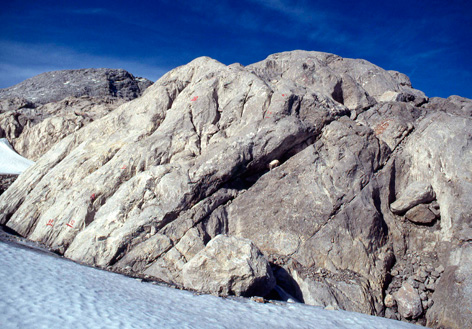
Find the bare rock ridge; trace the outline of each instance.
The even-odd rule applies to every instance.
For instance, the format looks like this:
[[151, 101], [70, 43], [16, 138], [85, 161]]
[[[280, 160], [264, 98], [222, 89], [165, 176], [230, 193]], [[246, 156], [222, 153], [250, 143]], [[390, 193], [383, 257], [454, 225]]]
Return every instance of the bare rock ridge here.
[[[137, 98], [124, 104], [59, 140], [0, 197], [0, 223], [30, 239], [43, 242], [68, 258], [110, 269], [120, 269], [215, 294], [263, 295], [291, 299], [314, 305], [380, 315], [440, 328], [472, 327], [472, 314], [467, 310], [472, 301], [472, 133], [471, 100], [456, 96], [428, 99], [421, 91], [413, 89], [407, 76], [395, 71], [386, 71], [366, 61], [317, 52], [295, 51], [271, 55], [265, 60], [245, 67], [235, 64], [227, 66], [204, 56], [169, 72]], [[268, 165], [278, 159], [278, 167]]]
[[0, 138], [6, 137], [18, 153], [27, 158], [35, 160], [45, 153], [54, 144], [66, 136], [108, 113], [125, 102], [139, 97], [152, 82], [143, 78], [137, 78], [126, 71], [121, 69], [80, 69], [49, 72], [38, 75], [9, 88], [0, 89]]
[[67, 70], [46, 72], [26, 80], [18, 84], [8, 88], [0, 89], [0, 99], [20, 98], [35, 104], [44, 104], [59, 101], [67, 97], [78, 97], [82, 96], [101, 97], [109, 96], [123, 98], [129, 100], [139, 97], [146, 88], [153, 83], [145, 78], [137, 78], [128, 72], [122, 69], [114, 69], [101, 68], [97, 69], [89, 69]]

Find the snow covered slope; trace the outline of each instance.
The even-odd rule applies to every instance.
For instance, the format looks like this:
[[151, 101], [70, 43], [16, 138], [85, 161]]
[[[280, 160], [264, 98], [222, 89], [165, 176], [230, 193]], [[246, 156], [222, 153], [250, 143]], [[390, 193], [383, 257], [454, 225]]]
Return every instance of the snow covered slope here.
[[6, 138], [0, 138], [0, 174], [20, 174], [29, 167], [35, 163], [27, 159], [18, 154], [14, 151]]
[[422, 328], [410, 324], [361, 314], [342, 311], [331, 311], [302, 304], [285, 304], [281, 305], [261, 304], [245, 299], [225, 299], [207, 295], [195, 295], [189, 292], [142, 282], [121, 275], [79, 265], [67, 260], [0, 242], [0, 328], [7, 328], [351, 328]]

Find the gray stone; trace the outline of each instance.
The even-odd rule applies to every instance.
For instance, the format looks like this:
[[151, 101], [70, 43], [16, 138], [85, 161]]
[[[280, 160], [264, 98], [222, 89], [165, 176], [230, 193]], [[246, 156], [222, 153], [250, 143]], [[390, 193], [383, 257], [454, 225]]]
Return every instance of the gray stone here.
[[417, 289], [419, 286], [419, 282], [414, 279], [414, 277], [409, 277], [407, 281], [409, 285], [410, 284], [413, 288]]
[[387, 308], [385, 311], [385, 317], [389, 319], [395, 320], [399, 320], [397, 314], [394, 309]]
[[391, 150], [394, 150], [411, 132], [414, 128], [414, 123], [421, 115], [421, 111], [416, 107], [411, 104], [395, 102], [394, 103], [378, 104], [373, 106], [371, 110], [361, 113], [358, 118], [357, 121], [367, 125], [372, 128], [377, 138], [386, 143]]
[[275, 285], [275, 279], [269, 264], [262, 254], [252, 242], [246, 239], [219, 235], [210, 241], [205, 248], [198, 253], [187, 263], [183, 267], [182, 275], [185, 287], [191, 289], [220, 295], [263, 296], [270, 292]]
[[422, 300], [421, 302], [422, 304], [423, 309], [425, 312], [428, 308], [428, 302], [426, 300]]
[[431, 308], [434, 304], [434, 303], [433, 299], [429, 299], [427, 302], [427, 308]]
[[440, 207], [437, 201], [434, 201], [430, 203], [428, 208], [436, 217], [440, 217]]
[[444, 267], [441, 265], [440, 265], [434, 270], [439, 273], [443, 273], [444, 271]]
[[69, 96], [78, 97], [85, 95], [95, 97], [101, 97], [110, 96], [128, 99], [133, 99], [141, 95], [144, 90], [153, 83], [145, 78], [137, 78], [128, 72], [122, 69], [111, 69], [101, 68], [99, 69], [87, 69], [69, 70], [46, 72], [26, 80], [18, 84], [8, 88], [0, 89], [0, 98], [3, 99], [19, 97], [29, 102], [37, 104], [43, 104], [59, 101]]
[[425, 291], [426, 289], [426, 287], [424, 283], [420, 283], [418, 287], [418, 290], [421, 291]]
[[446, 99], [437, 97], [431, 98], [428, 103], [423, 106], [429, 110], [438, 111], [456, 115], [469, 117], [472, 116], [472, 101], [469, 99], [455, 95], [453, 95]]
[[[8, 134], [13, 146], [18, 153], [27, 158], [35, 161], [44, 154], [55, 144], [64, 138], [68, 135], [73, 133], [94, 121], [106, 115], [125, 102], [123, 99], [106, 97], [102, 98], [95, 98], [84, 96], [79, 98], [69, 97], [63, 100], [39, 106], [32, 111], [27, 111], [24, 109], [17, 111], [11, 111], [4, 114], [0, 114], [0, 127], [4, 127], [9, 134]], [[8, 120], [12, 121], [14, 125], [20, 127], [18, 133], [12, 133], [13, 129], [8, 127]]]
[[387, 308], [391, 308], [395, 306], [396, 304], [396, 302], [393, 296], [394, 295], [388, 294], [385, 296], [384, 303]]
[[421, 269], [418, 274], [418, 279], [419, 277], [420, 281], [424, 283], [427, 277], [428, 277], [428, 273], [423, 269]]
[[435, 279], [437, 279], [440, 275], [440, 273], [435, 270], [436, 271], [432, 271], [430, 275]]
[[396, 301], [398, 305], [398, 310], [402, 317], [410, 319], [416, 319], [422, 315], [423, 311], [422, 302], [416, 290], [406, 281], [402, 286], [394, 295]]
[[434, 282], [429, 282], [429, 283], [425, 285], [426, 290], [433, 291], [435, 290], [435, 286]]
[[409, 220], [414, 223], [421, 224], [428, 224], [432, 223], [436, 219], [436, 215], [429, 209], [428, 205], [424, 204], [420, 204], [412, 208], [406, 212], [405, 217]]
[[10, 187], [16, 179], [17, 179], [18, 175], [0, 175], [0, 195]]
[[426, 315], [427, 321], [427, 326], [439, 328], [453, 328], [455, 329], [472, 327], [472, 314], [470, 311], [470, 305], [472, 305], [472, 265], [472, 246], [468, 244], [454, 250], [449, 260], [450, 265], [446, 267], [438, 283], [432, 298], [435, 304], [431, 306]]
[[435, 194], [430, 184], [422, 182], [416, 182], [409, 185], [405, 190], [397, 199], [397, 200], [390, 205], [391, 210], [396, 214], [401, 214], [407, 211], [415, 206], [419, 204], [431, 202], [435, 199]]
[[[299, 294], [298, 298], [307, 304], [316, 306], [325, 307], [329, 306], [344, 310], [360, 312], [369, 314], [373, 313], [373, 307], [369, 298], [369, 289], [366, 281], [353, 278], [349, 280], [341, 276], [337, 276], [324, 271], [322, 275], [316, 277], [316, 280], [307, 277], [295, 269], [289, 268], [289, 272], [292, 279], [295, 283], [299, 290]], [[279, 276], [276, 275], [278, 281], [281, 281]]]

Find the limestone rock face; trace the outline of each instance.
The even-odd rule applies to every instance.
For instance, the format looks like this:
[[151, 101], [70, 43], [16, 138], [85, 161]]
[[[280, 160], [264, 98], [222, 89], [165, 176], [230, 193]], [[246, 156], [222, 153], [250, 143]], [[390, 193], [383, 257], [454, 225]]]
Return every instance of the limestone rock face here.
[[209, 242], [204, 249], [198, 253], [188, 262], [183, 266], [183, 281], [186, 288], [223, 295], [227, 295], [231, 294], [245, 296], [264, 296], [274, 288], [275, 284], [275, 280], [270, 265], [256, 246], [249, 240], [241, 238], [218, 235]]
[[[15, 133], [10, 133], [8, 137], [12, 140], [13, 146], [18, 153], [27, 158], [33, 160], [37, 160], [40, 156], [44, 154], [56, 143], [68, 135], [80, 129], [91, 122], [104, 116], [126, 101], [114, 98], [93, 98], [86, 96], [78, 98], [70, 97], [58, 102], [49, 103], [38, 107], [30, 111], [22, 110], [16, 112], [12, 111], [5, 114], [5, 118], [14, 118], [17, 113], [18, 120], [12, 120], [19, 129], [15, 130]], [[7, 131], [13, 131], [7, 127]]]
[[47, 72], [28, 79], [14, 86], [8, 88], [0, 89], [0, 99], [6, 99], [19, 97], [35, 104], [44, 104], [59, 101], [67, 97], [78, 97], [82, 96], [101, 97], [111, 96], [130, 100], [140, 96], [145, 89], [153, 83], [145, 78], [136, 78], [127, 71], [120, 69], [111, 69], [101, 68], [99, 69], [90, 69], [68, 70]]
[[468, 328], [472, 326], [472, 315], [470, 311], [470, 305], [472, 305], [472, 247], [470, 243], [456, 248], [451, 253], [450, 266], [446, 268], [444, 273], [439, 281], [433, 296], [434, 298], [434, 304], [431, 309], [427, 314], [427, 325], [431, 327], [438, 327], [459, 329], [460, 328]]
[[[420, 294], [421, 315], [414, 311], [409, 317], [425, 324], [424, 309], [434, 323], [445, 323], [455, 317], [458, 324], [467, 323], [467, 312], [445, 307], [447, 294], [465, 293], [472, 285], [465, 279], [462, 287], [441, 283], [444, 277], [452, 278], [447, 269], [442, 277], [429, 268], [451, 268], [457, 273], [467, 273], [470, 263], [459, 261], [467, 255], [453, 252], [470, 244], [472, 213], [472, 117], [468, 114], [470, 101], [456, 97], [429, 100], [423, 93], [412, 88], [408, 78], [400, 73], [384, 70], [364, 60], [346, 59], [327, 53], [296, 51], [271, 55], [266, 60], [244, 67], [238, 64], [227, 66], [204, 56], [166, 74], [139, 97], [110, 111], [96, 109], [97, 117], [70, 118], [56, 125], [69, 132], [40, 157], [40, 152], [32, 152], [39, 160], [0, 197], [0, 223], [33, 240], [41, 241], [69, 258], [96, 266], [125, 269], [176, 284], [217, 293], [265, 294], [271, 285], [261, 284], [262, 290], [235, 288], [228, 279], [240, 269], [232, 263], [254, 248], [239, 247], [239, 242], [222, 243], [221, 254], [231, 255], [231, 259], [219, 262], [214, 241], [244, 241], [245, 246], [253, 244], [261, 252], [256, 258], [270, 262], [278, 289], [305, 303], [398, 318], [405, 317], [391, 303], [386, 314], [384, 295], [397, 293], [409, 277], [432, 277], [413, 284]], [[23, 140], [18, 137], [18, 147], [48, 131], [41, 122]], [[424, 226], [410, 220], [424, 216], [426, 208], [436, 217]], [[206, 266], [203, 260], [209, 252], [211, 257], [211, 266]], [[217, 277], [218, 287], [209, 285]], [[84, 124], [72, 132], [72, 126]], [[269, 166], [276, 159], [279, 166]], [[87, 105], [84, 112], [95, 107]], [[11, 124], [10, 134], [16, 134]]]
[[0, 89], [0, 137], [6, 137], [17, 152], [28, 159], [35, 160], [48, 151], [51, 146], [66, 136], [93, 121], [107, 114], [123, 103], [139, 96], [151, 84], [150, 80], [135, 77], [123, 70], [101, 69], [81, 69], [49, 72], [36, 76], [10, 88]]

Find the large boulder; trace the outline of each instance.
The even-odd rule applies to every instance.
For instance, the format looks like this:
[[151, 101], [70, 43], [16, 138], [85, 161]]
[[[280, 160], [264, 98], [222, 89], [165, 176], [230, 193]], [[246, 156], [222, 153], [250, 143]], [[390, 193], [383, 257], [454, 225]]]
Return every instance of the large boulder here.
[[183, 280], [185, 288], [221, 295], [254, 296], [265, 296], [275, 287], [275, 279], [271, 269], [270, 265], [258, 248], [249, 240], [230, 236], [218, 235], [209, 242], [204, 249], [199, 252], [188, 262], [183, 267]]

